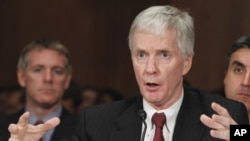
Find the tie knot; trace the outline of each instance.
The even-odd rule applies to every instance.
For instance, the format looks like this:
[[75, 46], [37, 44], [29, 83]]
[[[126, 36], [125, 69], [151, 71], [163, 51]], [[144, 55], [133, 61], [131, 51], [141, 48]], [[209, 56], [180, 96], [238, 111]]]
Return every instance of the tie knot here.
[[162, 129], [166, 121], [166, 117], [164, 113], [155, 113], [152, 118], [152, 122], [156, 125], [157, 128], [161, 128]]
[[42, 124], [45, 123], [41, 120], [38, 120], [33, 124], [36, 125]]

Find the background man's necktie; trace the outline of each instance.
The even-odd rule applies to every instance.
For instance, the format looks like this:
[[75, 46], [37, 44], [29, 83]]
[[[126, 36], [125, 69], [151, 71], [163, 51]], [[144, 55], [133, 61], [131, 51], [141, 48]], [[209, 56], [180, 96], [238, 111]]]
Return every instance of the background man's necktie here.
[[166, 117], [164, 113], [155, 113], [152, 118], [152, 122], [154, 123], [156, 127], [155, 129], [155, 133], [153, 141], [164, 141], [163, 133], [162, 130], [164, 125], [166, 121]]
[[[33, 124], [36, 125], [43, 124], [44, 122], [40, 120], [37, 121]], [[38, 141], [42, 141], [42, 137], [41, 139]]]

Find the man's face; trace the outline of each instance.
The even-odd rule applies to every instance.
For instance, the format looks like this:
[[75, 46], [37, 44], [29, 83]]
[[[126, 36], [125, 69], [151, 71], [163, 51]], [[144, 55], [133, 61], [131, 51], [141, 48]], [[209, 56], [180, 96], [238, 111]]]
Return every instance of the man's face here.
[[66, 57], [56, 51], [48, 49], [38, 50], [37, 49], [31, 51], [28, 55], [28, 61], [27, 66], [25, 71], [19, 68], [17, 73], [18, 77], [18, 80], [21, 86], [25, 88], [27, 97], [27, 104], [36, 105], [40, 105], [44, 107], [50, 107], [60, 102], [64, 92], [64, 90], [68, 88], [70, 81], [71, 77], [71, 73], [66, 71], [65, 65], [66, 63]]
[[132, 53], [132, 61], [136, 78], [141, 92], [143, 96], [154, 108], [159, 109], [167, 108], [177, 101], [181, 94], [182, 90], [182, 86], [183, 76], [187, 73], [191, 66], [192, 61], [192, 57], [188, 57], [184, 59], [178, 47], [177, 42], [177, 37], [175, 31], [168, 29], [161, 35], [155, 35], [143, 32], [135, 32]]
[[233, 99], [241, 102], [244, 103], [247, 108], [247, 109], [250, 114], [250, 49], [246, 48], [242, 48], [233, 53], [230, 60], [229, 65], [224, 81], [225, 93], [227, 98]]

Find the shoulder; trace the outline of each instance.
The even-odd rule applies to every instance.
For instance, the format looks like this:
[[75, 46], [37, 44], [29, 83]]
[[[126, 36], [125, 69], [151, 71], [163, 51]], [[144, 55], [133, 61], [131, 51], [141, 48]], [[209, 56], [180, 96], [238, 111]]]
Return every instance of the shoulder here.
[[226, 108], [230, 115], [239, 123], [245, 123], [246, 120], [247, 122], [247, 111], [245, 105], [237, 101], [229, 99], [219, 95], [215, 95], [209, 92], [202, 90], [194, 88], [185, 88], [184, 93], [184, 100], [185, 106], [189, 105], [193, 105], [188, 107], [190, 107], [195, 108], [193, 107], [198, 107], [205, 113], [211, 116], [214, 112], [211, 108], [212, 101], [213, 102], [215, 102]]
[[190, 99], [191, 97], [193, 101], [194, 100], [200, 101], [204, 103], [208, 103], [209, 104], [213, 102], [216, 102], [222, 105], [227, 106], [233, 105], [237, 104], [236, 105], [240, 104], [240, 103], [234, 100], [229, 99], [222, 96], [213, 94], [207, 91], [201, 90], [202, 89], [192, 88], [185, 88], [184, 91], [184, 97], [186, 97]]
[[16, 123], [21, 115], [24, 113], [24, 109], [21, 110], [13, 114], [2, 116], [0, 120], [0, 124], [3, 125], [3, 124]]
[[108, 113], [112, 111], [113, 112], [120, 112], [132, 107], [136, 108], [139, 107], [140, 103], [140, 97], [138, 96], [133, 96], [135, 97], [126, 98], [128, 99], [121, 100], [106, 104], [102, 104], [90, 107], [91, 108], [86, 108], [84, 111], [88, 113], [92, 113], [96, 114], [101, 113]]
[[67, 109], [63, 107], [62, 112], [60, 116], [60, 120], [64, 122], [73, 123], [75, 123], [76, 122], [77, 116], [69, 112]]
[[83, 118], [89, 122], [92, 121], [95, 123], [100, 122], [104, 122], [113, 121], [123, 115], [134, 115], [137, 113], [141, 103], [140, 96], [136, 96], [134, 97], [128, 98], [123, 100], [117, 101], [107, 104], [103, 104], [90, 107], [83, 110], [80, 115], [80, 119], [82, 120]]

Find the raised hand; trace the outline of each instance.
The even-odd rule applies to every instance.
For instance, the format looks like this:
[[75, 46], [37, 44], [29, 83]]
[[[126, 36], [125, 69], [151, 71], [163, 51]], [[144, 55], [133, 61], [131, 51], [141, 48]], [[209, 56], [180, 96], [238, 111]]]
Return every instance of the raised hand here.
[[45, 133], [47, 131], [52, 128], [56, 127], [60, 122], [60, 119], [58, 118], [53, 118], [47, 121], [43, 124], [36, 125], [36, 126], [29, 124], [28, 123], [29, 116], [29, 112], [26, 112], [20, 117], [18, 123], [16, 124], [10, 124], [8, 129], [10, 133], [10, 136], [9, 141], [38, 141]]
[[211, 117], [206, 116], [208, 115], [202, 114], [200, 118], [201, 122], [207, 126], [208, 127], [212, 128], [210, 132], [210, 135], [213, 137], [226, 140], [229, 141], [230, 139], [230, 133], [229, 135], [230, 129], [230, 125], [235, 125], [237, 124], [233, 118], [232, 120], [232, 118], [226, 109], [220, 105], [214, 102], [211, 105], [212, 109], [218, 114], [211, 115], [213, 116]]

